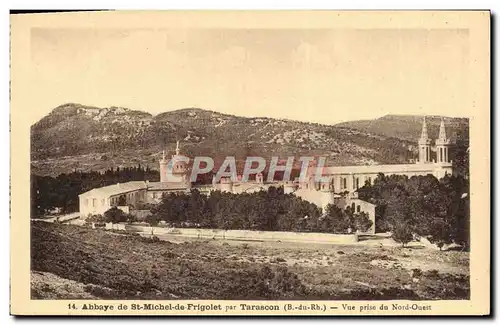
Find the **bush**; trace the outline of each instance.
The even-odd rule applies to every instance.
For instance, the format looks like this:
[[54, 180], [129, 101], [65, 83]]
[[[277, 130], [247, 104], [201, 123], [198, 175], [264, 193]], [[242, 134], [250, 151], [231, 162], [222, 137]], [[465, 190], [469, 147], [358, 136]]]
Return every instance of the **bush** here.
[[422, 273], [421, 269], [417, 268], [413, 268], [415, 269], [412, 269], [412, 275], [411, 273], [412, 278], [416, 278], [421, 276], [422, 274]]
[[104, 213], [104, 217], [107, 222], [117, 223], [122, 222], [126, 222], [129, 217], [126, 213], [116, 207], [112, 207]]
[[429, 278], [439, 278], [439, 271], [434, 269], [433, 269], [431, 270], [430, 270], [426, 272], [425, 271], [425, 276]]
[[92, 226], [92, 224], [105, 224], [106, 221], [104, 216], [97, 214], [98, 215], [94, 215], [88, 216], [85, 220], [85, 225], [88, 226]]
[[354, 215], [354, 227], [355, 229], [360, 231], [361, 232], [366, 232], [372, 227], [373, 223], [369, 218], [368, 214], [362, 212]]
[[402, 221], [396, 223], [392, 230], [392, 237], [396, 242], [401, 243], [403, 247], [413, 239], [413, 235], [409, 225], [406, 223]]

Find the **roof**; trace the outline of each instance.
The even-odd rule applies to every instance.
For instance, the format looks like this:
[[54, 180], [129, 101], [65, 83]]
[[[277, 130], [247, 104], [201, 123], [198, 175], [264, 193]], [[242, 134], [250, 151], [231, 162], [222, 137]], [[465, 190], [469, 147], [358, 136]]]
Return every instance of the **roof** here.
[[[326, 176], [329, 175], [352, 174], [371, 174], [386, 173], [390, 174], [395, 173], [420, 172], [426, 172], [430, 174], [439, 169], [452, 167], [452, 163], [440, 164], [435, 164], [431, 163], [427, 164], [417, 164], [399, 164], [377, 165], [342, 166], [335, 166], [323, 167], [322, 175]], [[309, 175], [316, 171], [316, 167], [309, 167], [308, 170]]]
[[107, 186], [93, 189], [87, 192], [80, 194], [80, 196], [94, 195], [99, 196], [103, 196], [107, 197], [126, 193], [138, 190], [147, 188], [146, 182], [142, 181], [131, 181], [124, 183], [119, 183], [112, 185]]
[[147, 189], [152, 191], [157, 190], [187, 190], [188, 188], [187, 184], [180, 182], [175, 183], [165, 182], [149, 182]]

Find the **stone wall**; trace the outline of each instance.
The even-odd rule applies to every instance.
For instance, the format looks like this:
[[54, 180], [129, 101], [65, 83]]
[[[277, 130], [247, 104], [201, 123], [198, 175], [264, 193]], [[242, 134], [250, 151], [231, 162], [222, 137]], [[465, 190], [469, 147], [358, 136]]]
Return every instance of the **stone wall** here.
[[188, 228], [178, 228], [156, 227], [133, 225], [126, 225], [125, 230], [137, 231], [149, 234], [159, 235], [166, 234], [190, 237], [221, 240], [244, 240], [267, 241], [318, 243], [355, 243], [359, 240], [356, 234], [339, 234], [317, 233], [293, 232], [265, 231], [237, 230], [204, 229]]

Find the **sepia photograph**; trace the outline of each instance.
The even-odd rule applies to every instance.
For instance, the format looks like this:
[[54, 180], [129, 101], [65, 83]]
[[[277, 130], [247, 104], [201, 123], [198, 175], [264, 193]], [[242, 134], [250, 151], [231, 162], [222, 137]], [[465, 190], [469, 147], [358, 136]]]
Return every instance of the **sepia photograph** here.
[[[68, 13], [12, 17], [12, 123], [23, 139], [12, 165], [13, 203], [12, 217], [24, 220], [11, 230], [25, 234], [19, 269], [26, 270], [21, 285], [11, 287], [31, 303], [54, 303], [53, 312], [68, 314], [120, 313], [237, 314], [333, 314], [415, 313], [448, 314], [478, 298], [489, 311], [489, 192], [477, 193], [477, 185], [489, 183], [489, 12], [369, 12], [162, 12]], [[482, 228], [474, 235], [470, 216]], [[475, 298], [471, 295], [478, 278], [487, 283], [477, 286]], [[445, 311], [432, 303], [450, 303]], [[478, 273], [473, 274], [472, 246]]]

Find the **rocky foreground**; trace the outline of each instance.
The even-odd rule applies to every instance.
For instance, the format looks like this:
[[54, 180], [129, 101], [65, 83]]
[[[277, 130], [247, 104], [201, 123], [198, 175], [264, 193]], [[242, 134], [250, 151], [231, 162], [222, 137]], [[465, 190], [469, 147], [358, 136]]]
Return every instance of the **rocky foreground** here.
[[468, 299], [470, 294], [469, 283], [469, 256], [467, 252], [442, 252], [420, 248], [383, 247], [360, 245], [310, 245], [267, 242], [196, 241], [175, 243], [123, 233], [42, 222], [32, 222], [32, 299], [353, 299], [403, 299], [422, 300], [445, 299]]

